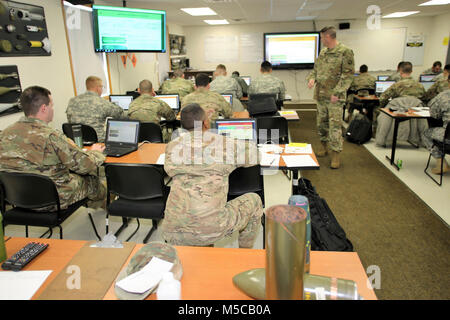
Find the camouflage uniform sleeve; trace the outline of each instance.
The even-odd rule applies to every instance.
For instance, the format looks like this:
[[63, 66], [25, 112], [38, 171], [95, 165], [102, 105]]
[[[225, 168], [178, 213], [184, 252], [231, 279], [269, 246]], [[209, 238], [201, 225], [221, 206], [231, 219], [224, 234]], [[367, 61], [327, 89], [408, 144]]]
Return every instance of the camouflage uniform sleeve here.
[[239, 99], [243, 97], [243, 93], [242, 88], [238, 81], [235, 79], [233, 79], [235, 83], [234, 87], [235, 87], [237, 93], [237, 97], [235, 98]]
[[308, 83], [311, 79], [315, 80], [317, 75], [317, 66], [319, 57], [318, 59], [317, 57], [317, 61], [316, 59], [313, 70], [310, 72], [306, 79], [306, 80]]
[[396, 96], [395, 92], [397, 85], [397, 83], [391, 86], [380, 96], [379, 103], [381, 108], [385, 107], [388, 103], [390, 98], [392, 98]]
[[105, 100], [105, 117], [111, 117], [114, 119], [123, 119], [125, 118], [123, 110], [121, 107], [114, 104], [110, 102]]
[[175, 120], [176, 116], [175, 112], [173, 110], [166, 102], [162, 101], [161, 100], [159, 105], [160, 105], [158, 113], [160, 117], [161, 116], [164, 117], [167, 121], [171, 121]]
[[97, 168], [105, 161], [105, 156], [101, 152], [95, 151], [85, 152], [74, 144], [70, 143], [66, 137], [62, 133], [54, 132], [49, 137], [49, 141], [62, 163], [65, 166], [71, 171], [81, 175], [97, 175]]
[[435, 82], [428, 90], [425, 94], [424, 97], [424, 101], [427, 102], [433, 99], [438, 93], [438, 89], [439, 85], [438, 82]]
[[441, 105], [440, 96], [436, 96], [430, 101], [428, 105], [430, 109], [430, 116], [433, 118], [438, 119], [442, 118], [442, 111], [440, 105]]
[[278, 99], [280, 100], [284, 100], [285, 98], [285, 93], [286, 91], [284, 83], [281, 79], [280, 81], [280, 93]]
[[221, 100], [221, 107], [223, 115], [226, 118], [231, 118], [233, 115], [233, 111], [231, 106], [225, 99], [221, 99], [224, 101], [222, 102]]
[[340, 79], [333, 91], [334, 95], [340, 98], [344, 98], [348, 89], [352, 83], [355, 71], [354, 66], [354, 55], [352, 49], [348, 49], [344, 51], [343, 56], [341, 68], [341, 74]]

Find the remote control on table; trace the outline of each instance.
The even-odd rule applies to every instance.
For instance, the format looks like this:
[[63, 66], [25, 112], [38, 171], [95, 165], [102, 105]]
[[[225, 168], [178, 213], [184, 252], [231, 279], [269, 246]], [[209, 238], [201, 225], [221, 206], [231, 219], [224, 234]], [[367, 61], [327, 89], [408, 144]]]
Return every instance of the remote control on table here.
[[49, 246], [48, 244], [39, 243], [35, 242], [31, 242], [25, 246], [2, 264], [2, 269], [7, 270], [19, 271], [26, 265]]

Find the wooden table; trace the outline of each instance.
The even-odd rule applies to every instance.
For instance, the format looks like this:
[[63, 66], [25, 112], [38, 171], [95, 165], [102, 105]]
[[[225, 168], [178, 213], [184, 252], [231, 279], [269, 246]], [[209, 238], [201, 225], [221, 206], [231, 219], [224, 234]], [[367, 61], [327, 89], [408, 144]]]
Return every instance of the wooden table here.
[[363, 108], [364, 108], [368, 109], [367, 116], [372, 122], [373, 118], [373, 109], [378, 106], [379, 106], [379, 99], [376, 95], [362, 96], [355, 95], [354, 98], [354, 102], [360, 103], [363, 104]]
[[382, 108], [381, 111], [390, 117], [394, 119], [394, 128], [392, 145], [391, 152], [391, 157], [386, 156], [386, 159], [390, 161], [390, 164], [394, 166], [397, 170], [400, 170], [400, 168], [395, 162], [395, 155], [397, 140], [398, 131], [399, 123], [407, 120], [416, 119], [426, 119], [430, 117], [428, 117], [416, 114], [413, 110], [410, 109], [406, 114], [402, 113], [396, 113], [392, 111], [389, 110], [389, 108]]
[[[252, 299], [235, 287], [232, 282], [232, 278], [237, 274], [250, 269], [265, 267], [265, 250], [259, 249], [245, 249], [198, 247], [176, 246], [179, 257], [183, 267], [183, 274], [181, 282], [183, 300], [247, 300]], [[87, 241], [50, 239], [12, 238], [6, 244], [8, 258], [29, 242], [34, 241], [51, 244], [46, 250], [22, 270], [54, 270], [33, 297], [35, 300], [60, 272], [65, 272], [67, 265], [73, 257]], [[373, 289], [367, 287], [367, 277], [364, 269], [356, 252], [325, 252], [311, 251], [311, 274], [341, 278], [356, 281], [359, 294], [366, 300], [373, 300], [377, 299]], [[104, 297], [105, 301], [117, 299], [114, 292], [114, 279], [111, 279], [112, 285]], [[137, 244], [123, 267], [127, 265], [132, 256], [144, 245]], [[147, 299], [154, 300], [156, 294], [152, 294]]]

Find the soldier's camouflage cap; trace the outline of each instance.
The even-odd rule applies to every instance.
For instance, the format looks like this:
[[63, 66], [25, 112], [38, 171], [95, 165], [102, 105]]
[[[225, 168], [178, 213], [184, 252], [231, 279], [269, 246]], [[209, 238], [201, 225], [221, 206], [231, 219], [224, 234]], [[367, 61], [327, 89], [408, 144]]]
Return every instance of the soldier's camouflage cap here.
[[[180, 280], [183, 272], [181, 263], [177, 254], [176, 249], [172, 246], [163, 242], [157, 241], [153, 241], [142, 247], [131, 259], [128, 265], [119, 275], [116, 280], [116, 283], [126, 277], [141, 270], [144, 266], [148, 264], [153, 257], [157, 257], [163, 260], [174, 263], [174, 264], [171, 270], [175, 279]], [[122, 300], [142, 300], [155, 291], [157, 287], [152, 288], [142, 294], [136, 294], [127, 292], [115, 285], [115, 292], [117, 297]]]

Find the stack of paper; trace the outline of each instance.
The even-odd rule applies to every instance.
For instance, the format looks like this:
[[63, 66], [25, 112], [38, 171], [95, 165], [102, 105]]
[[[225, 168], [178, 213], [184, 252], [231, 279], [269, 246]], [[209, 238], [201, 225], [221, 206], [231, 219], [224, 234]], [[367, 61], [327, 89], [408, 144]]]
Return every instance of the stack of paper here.
[[160, 155], [156, 163], [156, 164], [160, 165], [164, 165], [165, 161], [165, 153], [164, 153]]
[[19, 271], [21, 272], [10, 271], [0, 272], [0, 300], [30, 300], [36, 292], [48, 277], [52, 271], [50, 270], [46, 270], [44, 271]]
[[115, 285], [126, 291], [131, 293], [142, 294], [149, 290], [154, 288], [158, 285], [162, 278], [163, 274], [170, 271], [173, 265], [173, 263], [160, 259], [154, 256], [147, 265], [143, 267], [140, 271], [136, 272], [121, 280], [115, 283], [117, 284]]
[[279, 154], [274, 154], [262, 153], [261, 156], [260, 165], [263, 166], [267, 167], [268, 166], [279, 166], [280, 156]]
[[282, 155], [283, 159], [286, 164], [287, 167], [316, 167], [318, 166], [316, 162], [308, 155]]
[[305, 154], [312, 154], [312, 149], [311, 144], [303, 143], [291, 143], [285, 147], [285, 153]]

